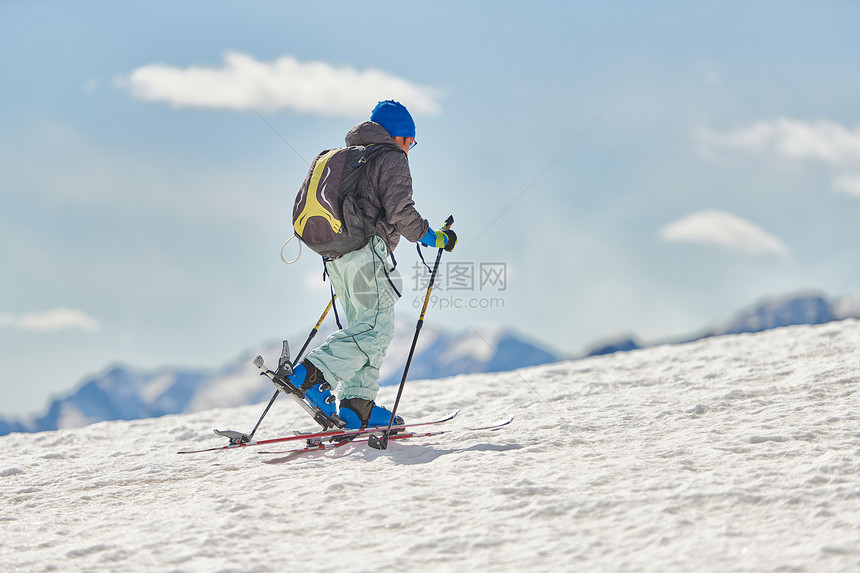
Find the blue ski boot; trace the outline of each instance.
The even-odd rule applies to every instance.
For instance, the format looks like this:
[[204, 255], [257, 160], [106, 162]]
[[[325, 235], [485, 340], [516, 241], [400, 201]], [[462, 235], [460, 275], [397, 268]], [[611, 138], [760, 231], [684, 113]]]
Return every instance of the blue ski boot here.
[[335, 403], [335, 398], [331, 393], [331, 386], [325, 379], [321, 371], [308, 360], [304, 360], [294, 369], [294, 373], [291, 377], [291, 382], [304, 393], [304, 398], [310, 405], [318, 407], [325, 415], [331, 417], [336, 414], [337, 409]]
[[[339, 415], [346, 424], [346, 429], [363, 429], [367, 427], [387, 427], [391, 418], [391, 412], [385, 408], [377, 405], [373, 401], [360, 398], [348, 398], [340, 401], [340, 406]], [[393, 425], [402, 425], [404, 422], [400, 416], [396, 416]]]

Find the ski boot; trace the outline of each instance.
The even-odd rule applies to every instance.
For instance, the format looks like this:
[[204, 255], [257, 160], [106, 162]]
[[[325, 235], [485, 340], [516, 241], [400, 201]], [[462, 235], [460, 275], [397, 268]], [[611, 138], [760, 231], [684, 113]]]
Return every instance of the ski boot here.
[[319, 408], [328, 417], [336, 417], [336, 410], [335, 398], [331, 393], [331, 386], [325, 379], [321, 371], [306, 358], [295, 368], [293, 373], [290, 377], [290, 382], [299, 389], [299, 394], [310, 404]]
[[[391, 412], [385, 408], [377, 405], [372, 400], [368, 400], [361, 398], [348, 398], [340, 401], [340, 406], [339, 415], [346, 424], [346, 429], [363, 429], [367, 427], [387, 427], [391, 418]], [[396, 416], [392, 425], [401, 425], [405, 422], [402, 417]], [[392, 431], [393, 434], [398, 432]]]

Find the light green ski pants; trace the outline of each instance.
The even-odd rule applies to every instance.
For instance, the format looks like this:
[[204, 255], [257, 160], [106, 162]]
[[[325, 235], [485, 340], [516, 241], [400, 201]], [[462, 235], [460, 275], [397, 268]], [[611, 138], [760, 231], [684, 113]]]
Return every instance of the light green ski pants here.
[[323, 374], [341, 400], [354, 397], [374, 400], [377, 394], [380, 370], [386, 351], [394, 336], [394, 305], [399, 297], [389, 281], [387, 274], [388, 267], [387, 248], [382, 238], [375, 235], [367, 246], [326, 263], [327, 272], [339, 301], [346, 312], [347, 327], [330, 335], [323, 344], [309, 353], [307, 357]]

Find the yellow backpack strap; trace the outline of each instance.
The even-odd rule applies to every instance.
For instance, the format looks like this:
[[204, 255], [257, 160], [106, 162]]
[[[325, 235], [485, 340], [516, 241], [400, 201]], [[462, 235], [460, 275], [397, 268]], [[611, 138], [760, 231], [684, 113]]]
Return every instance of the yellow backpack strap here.
[[[312, 176], [308, 186], [304, 207], [300, 214], [296, 218], [294, 224], [295, 231], [301, 236], [310, 217], [317, 216], [325, 218], [336, 232], [340, 231], [341, 222], [336, 219], [332, 213], [334, 207], [325, 205], [320, 201], [320, 197], [324, 197], [326, 179], [331, 174], [331, 170], [327, 165], [332, 156], [339, 150], [335, 148], [320, 156], [315, 163]], [[319, 189], [322, 184], [322, 190]]]

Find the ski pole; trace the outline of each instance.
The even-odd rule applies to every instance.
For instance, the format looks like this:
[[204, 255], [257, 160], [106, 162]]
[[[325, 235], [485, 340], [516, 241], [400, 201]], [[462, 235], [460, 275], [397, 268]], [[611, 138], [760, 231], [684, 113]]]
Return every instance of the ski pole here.
[[[336, 295], [333, 295], [327, 306], [309, 335], [303, 346], [292, 363], [292, 367], [296, 366], [312, 340], [318, 332], [322, 323], [330, 310], [331, 310], [335, 302]], [[251, 433], [241, 437], [244, 442], [250, 442], [253, 438], [262, 421], [281, 392], [276, 390]]]
[[[442, 246], [438, 251], [429, 281], [422, 308], [418, 321], [398, 391], [387, 428], [380, 437], [371, 434], [368, 439], [368, 445], [376, 449], [383, 450], [387, 449], [390, 431], [394, 421], [396, 413], [403, 391], [420, 332], [423, 325], [425, 315], [433, 286], [444, 248]], [[454, 221], [453, 215], [450, 215], [443, 226], [443, 230], [450, 229]]]

